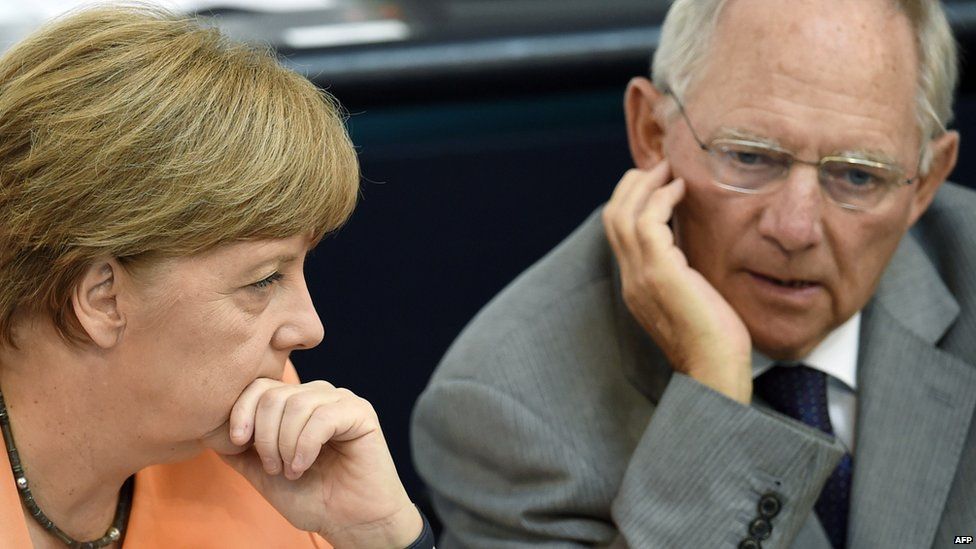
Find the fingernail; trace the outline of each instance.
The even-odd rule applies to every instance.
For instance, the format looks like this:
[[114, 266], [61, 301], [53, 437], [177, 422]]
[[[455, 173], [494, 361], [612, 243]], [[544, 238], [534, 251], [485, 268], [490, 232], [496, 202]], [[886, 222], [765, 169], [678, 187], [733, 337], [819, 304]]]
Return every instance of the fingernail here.
[[305, 465], [304, 457], [301, 453], [296, 453], [292, 462], [291, 463], [291, 468], [295, 471], [304, 471]]
[[264, 461], [265, 470], [270, 474], [278, 474], [278, 466], [277, 461], [272, 458], [266, 458], [262, 461]]
[[244, 434], [244, 426], [237, 426], [232, 430], [231, 435], [232, 439], [239, 440], [243, 438]]

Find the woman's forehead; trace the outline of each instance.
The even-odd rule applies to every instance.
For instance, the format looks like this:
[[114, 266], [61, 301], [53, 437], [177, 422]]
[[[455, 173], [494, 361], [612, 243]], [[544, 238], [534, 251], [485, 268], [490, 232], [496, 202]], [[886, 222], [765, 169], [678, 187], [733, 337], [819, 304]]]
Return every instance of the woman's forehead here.
[[176, 277], [191, 275], [213, 278], [236, 277], [271, 266], [278, 266], [303, 260], [312, 247], [312, 242], [309, 235], [302, 234], [287, 238], [241, 241], [223, 244], [211, 249], [191, 256], [173, 257], [162, 260], [157, 267], [157, 272], [165, 276]]

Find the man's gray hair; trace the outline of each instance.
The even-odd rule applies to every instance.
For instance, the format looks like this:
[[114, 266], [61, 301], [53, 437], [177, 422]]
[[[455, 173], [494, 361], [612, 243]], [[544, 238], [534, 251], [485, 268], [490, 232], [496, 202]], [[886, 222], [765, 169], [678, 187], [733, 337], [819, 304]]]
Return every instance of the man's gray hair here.
[[[953, 116], [952, 103], [958, 76], [956, 44], [941, 3], [937, 0], [889, 0], [893, 6], [907, 16], [914, 30], [919, 61], [916, 98], [916, 111], [923, 144], [944, 133]], [[701, 74], [719, 16], [728, 0], [674, 0], [664, 22], [659, 46], [654, 54], [652, 67], [654, 84], [660, 90], [670, 89], [680, 96], [684, 95], [694, 82], [695, 77]], [[927, 148], [922, 160], [922, 172], [927, 173], [931, 159]]]

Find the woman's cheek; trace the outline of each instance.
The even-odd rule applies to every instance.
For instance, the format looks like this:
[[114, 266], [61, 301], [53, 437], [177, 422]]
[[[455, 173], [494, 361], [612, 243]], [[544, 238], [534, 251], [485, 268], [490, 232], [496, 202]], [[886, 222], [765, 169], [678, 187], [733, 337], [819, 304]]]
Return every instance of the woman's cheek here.
[[217, 453], [223, 455], [234, 455], [242, 453], [248, 450], [252, 445], [254, 441], [250, 441], [246, 444], [242, 446], [238, 446], [231, 441], [229, 431], [229, 422], [225, 422], [221, 426], [207, 434], [202, 438], [201, 443], [205, 448], [212, 449]]

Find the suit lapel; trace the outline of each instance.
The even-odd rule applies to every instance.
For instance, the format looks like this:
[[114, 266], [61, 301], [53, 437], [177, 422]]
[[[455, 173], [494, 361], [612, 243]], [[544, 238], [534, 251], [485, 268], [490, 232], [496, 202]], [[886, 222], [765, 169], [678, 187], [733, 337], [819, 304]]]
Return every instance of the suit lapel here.
[[857, 439], [849, 537], [851, 547], [931, 547], [958, 463], [976, 404], [976, 367], [934, 346], [958, 315], [959, 307], [918, 244], [910, 237], [906, 237], [888, 268], [871, 303], [864, 311], [858, 372]]

